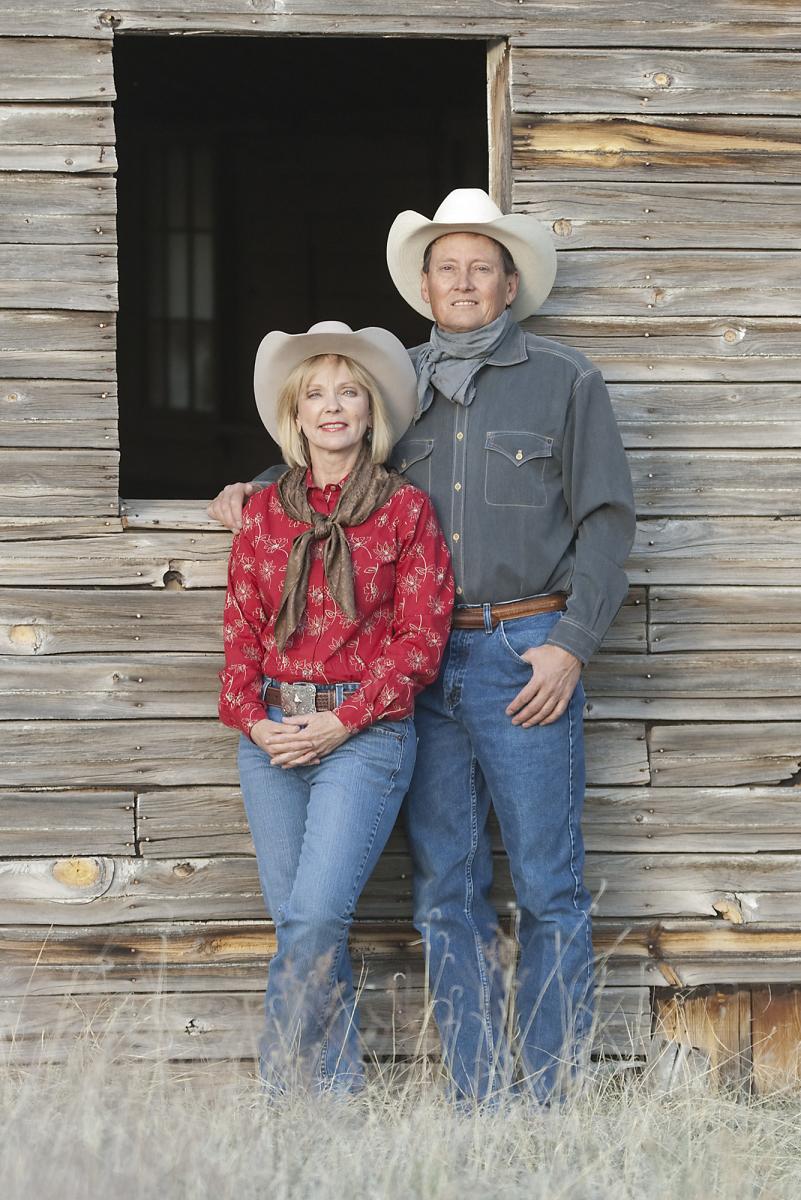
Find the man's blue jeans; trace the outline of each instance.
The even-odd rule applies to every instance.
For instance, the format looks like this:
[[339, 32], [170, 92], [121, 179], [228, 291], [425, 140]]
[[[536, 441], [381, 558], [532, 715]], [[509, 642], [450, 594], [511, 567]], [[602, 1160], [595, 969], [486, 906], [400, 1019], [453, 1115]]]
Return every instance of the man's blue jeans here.
[[[240, 739], [239, 764], [242, 793], [255, 846], [262, 892], [276, 926], [277, 952], [271, 962], [265, 1001], [266, 1026], [260, 1044], [260, 1071], [266, 1087], [282, 1092], [298, 1085], [315, 1089], [357, 1090], [363, 1077], [348, 936], [356, 903], [390, 835], [411, 776], [416, 752], [412, 718], [377, 723], [358, 733], [315, 765], [284, 769], [270, 765], [269, 756], [246, 737]], [[282, 720], [280, 708], [267, 709], [270, 720]]]
[[[417, 763], [408, 799], [408, 830], [415, 868], [415, 924], [426, 940], [430, 983], [443, 1047], [456, 1094], [483, 1100], [508, 1090], [516, 1075], [540, 1102], [553, 1099], [585, 1050], [592, 1007], [591, 897], [582, 883], [584, 853], [580, 825], [585, 779], [582, 730], [583, 688], [580, 682], [565, 713], [556, 723], [525, 728], [513, 725], [504, 708], [531, 677], [531, 666], [519, 656], [528, 648], [543, 644], [560, 614], [550, 613], [515, 619], [492, 629], [485, 609], [485, 630], [453, 630], [438, 680], [417, 697], [415, 720], [418, 737]], [[489, 898], [493, 864], [487, 824], [490, 802], [497, 815], [517, 897], [520, 951], [514, 995], [515, 1052], [505, 1038], [510, 998], [509, 980], [498, 960], [498, 918]]]

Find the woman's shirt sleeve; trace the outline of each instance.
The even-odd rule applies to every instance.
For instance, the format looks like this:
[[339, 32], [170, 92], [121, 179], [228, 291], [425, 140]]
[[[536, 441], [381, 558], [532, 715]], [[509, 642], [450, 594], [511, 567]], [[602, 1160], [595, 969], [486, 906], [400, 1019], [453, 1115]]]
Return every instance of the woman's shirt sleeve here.
[[267, 623], [256, 578], [256, 558], [254, 548], [243, 529], [234, 538], [229, 559], [227, 588], [223, 617], [223, 633], [225, 653], [225, 667], [220, 673], [221, 689], [218, 710], [220, 719], [227, 725], [238, 729], [248, 736], [253, 725], [268, 716], [261, 700], [262, 672], [262, 650], [260, 631]]
[[336, 715], [352, 733], [382, 719], [401, 719], [413, 711], [415, 695], [436, 678], [449, 635], [454, 598], [454, 584], [449, 553], [430, 500], [424, 493], [409, 488], [395, 494], [404, 501], [398, 528], [399, 551], [396, 568], [391, 637], [380, 655], [369, 664], [371, 678], [337, 707]]

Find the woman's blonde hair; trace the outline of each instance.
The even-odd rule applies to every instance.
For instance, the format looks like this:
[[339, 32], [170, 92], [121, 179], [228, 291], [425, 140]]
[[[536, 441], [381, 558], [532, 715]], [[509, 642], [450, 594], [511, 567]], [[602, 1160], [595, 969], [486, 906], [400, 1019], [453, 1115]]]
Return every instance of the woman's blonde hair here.
[[368, 394], [372, 423], [370, 444], [373, 463], [384, 463], [389, 456], [394, 440], [384, 401], [377, 383], [371, 374], [348, 356], [335, 354], [321, 354], [306, 359], [293, 369], [285, 381], [279, 394], [276, 414], [279, 444], [286, 464], [291, 467], [301, 467], [310, 465], [308, 444], [304, 434], [296, 426], [299, 398], [315, 368], [327, 358], [342, 363], [351, 374], [353, 381], [365, 388]]

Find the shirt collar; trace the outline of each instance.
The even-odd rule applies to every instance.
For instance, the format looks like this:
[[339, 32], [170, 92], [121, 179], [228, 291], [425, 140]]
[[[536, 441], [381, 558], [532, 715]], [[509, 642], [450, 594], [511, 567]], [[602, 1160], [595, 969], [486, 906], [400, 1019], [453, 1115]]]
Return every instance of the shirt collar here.
[[511, 366], [527, 361], [528, 357], [524, 332], [517, 322], [511, 321], [506, 334], [492, 355], [487, 361], [486, 365], [497, 366]]
[[305, 484], [307, 490], [316, 490], [322, 492], [332, 489], [341, 489], [348, 478], [350, 473], [346, 475], [337, 483], [330, 484], [320, 488], [315, 484], [311, 467], [309, 466], [306, 471]]

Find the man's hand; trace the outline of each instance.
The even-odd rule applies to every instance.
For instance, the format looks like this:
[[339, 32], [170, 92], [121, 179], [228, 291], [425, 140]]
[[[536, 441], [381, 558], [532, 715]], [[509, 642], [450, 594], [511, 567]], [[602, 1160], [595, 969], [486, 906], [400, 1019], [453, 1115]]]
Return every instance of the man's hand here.
[[252, 727], [250, 735], [252, 740], [269, 754], [272, 765], [286, 768], [319, 763], [320, 759], [346, 741], [351, 735], [333, 711], [326, 711], [287, 717], [280, 723], [265, 720], [258, 722]]
[[532, 678], [513, 699], [506, 710], [506, 714], [512, 717], [512, 724], [528, 728], [537, 724], [550, 724], [559, 719], [566, 710], [580, 677], [582, 664], [575, 656], [558, 646], [547, 643], [540, 646], [531, 648], [521, 655], [532, 667]]
[[234, 532], [238, 532], [241, 527], [243, 505], [246, 499], [256, 492], [261, 490], [265, 485], [252, 482], [236, 482], [226, 486], [207, 507], [208, 515]]

